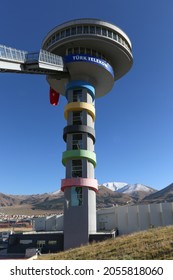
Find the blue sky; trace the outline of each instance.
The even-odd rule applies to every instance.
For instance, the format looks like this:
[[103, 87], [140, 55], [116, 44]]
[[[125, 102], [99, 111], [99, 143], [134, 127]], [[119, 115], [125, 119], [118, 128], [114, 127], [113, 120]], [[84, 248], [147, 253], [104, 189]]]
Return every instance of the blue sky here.
[[[111, 181], [120, 181], [130, 183], [141, 183], [160, 190], [173, 182], [173, 82], [173, 53], [173, 35], [172, 31], [173, 21], [172, 13], [173, 5], [172, 0], [129, 0], [85, 1], [74, 0], [70, 1], [63, 1], [51, 0], [47, 1], [33, 0], [27, 1], [17, 0], [13, 1], [7, 0], [1, 2], [0, 31], [0, 44], [28, 51], [39, 51], [43, 39], [48, 32], [57, 25], [72, 19], [84, 17], [99, 18], [111, 22], [124, 30], [132, 41], [133, 48], [134, 64], [130, 72], [116, 83], [110, 93], [104, 97], [96, 100], [96, 122], [95, 126], [97, 139], [95, 149], [97, 156], [97, 166], [95, 172], [96, 177], [100, 183]], [[60, 180], [65, 177], [65, 170], [61, 163], [62, 153], [66, 148], [62, 138], [62, 132], [66, 123], [63, 116], [64, 107], [66, 103], [65, 97], [61, 97], [59, 107], [54, 107], [49, 104], [49, 87], [44, 76], [17, 74], [4, 74], [0, 73], [0, 192], [8, 194], [26, 194], [50, 192], [60, 189]]]

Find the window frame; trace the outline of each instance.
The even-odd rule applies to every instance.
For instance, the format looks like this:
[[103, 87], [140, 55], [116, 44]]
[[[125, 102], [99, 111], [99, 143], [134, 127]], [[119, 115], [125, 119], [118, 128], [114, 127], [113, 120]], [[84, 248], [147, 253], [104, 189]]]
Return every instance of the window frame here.
[[82, 187], [74, 186], [72, 186], [71, 189], [71, 206], [73, 207], [82, 206], [83, 202], [83, 191]]
[[[81, 133], [75, 133], [73, 134], [72, 135], [72, 150], [79, 150], [83, 148], [83, 134]], [[78, 139], [75, 139], [76, 138]]]
[[74, 111], [72, 112], [73, 116], [72, 121], [73, 125], [82, 125], [82, 111]]
[[83, 172], [82, 164], [82, 160], [80, 159], [73, 159], [71, 165], [71, 174], [72, 178], [82, 178]]
[[76, 89], [74, 90], [73, 91], [73, 102], [82, 102], [82, 89]]

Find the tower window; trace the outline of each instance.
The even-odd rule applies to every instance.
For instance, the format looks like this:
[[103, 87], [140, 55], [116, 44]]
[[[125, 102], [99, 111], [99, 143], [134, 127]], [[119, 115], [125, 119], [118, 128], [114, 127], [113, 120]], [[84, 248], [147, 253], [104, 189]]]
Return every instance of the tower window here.
[[102, 28], [102, 34], [103, 36], [107, 36], [107, 30], [104, 28]]
[[82, 190], [82, 188], [80, 187], [75, 186], [71, 188], [71, 206], [81, 206], [83, 201]]
[[76, 27], [72, 27], [71, 30], [71, 35], [75, 35], [76, 33]]
[[80, 47], [80, 53], [83, 54], [85, 53], [85, 48], [84, 47]]
[[78, 54], [79, 52], [79, 47], [75, 47], [74, 50], [74, 54]]
[[65, 36], [65, 30], [61, 31], [61, 38], [64, 38]]
[[56, 35], [52, 36], [52, 43], [56, 42], [55, 41], [55, 36]]
[[95, 33], [95, 26], [90, 26], [90, 33], [93, 34]]
[[78, 177], [82, 177], [82, 160], [79, 160], [75, 159], [77, 160], [72, 160], [72, 177], [74, 178]]
[[84, 26], [83, 31], [84, 35], [85, 34], [89, 32], [89, 30], [88, 26]]
[[76, 90], [74, 90], [73, 93], [73, 102], [81, 102], [82, 100], [82, 90], [80, 89]]
[[86, 49], [86, 53], [87, 55], [91, 55], [91, 49], [87, 48]]
[[108, 30], [108, 37], [112, 38], [112, 32]]
[[92, 54], [93, 56], [97, 56], [97, 54], [96, 50], [92, 50]]
[[98, 58], [99, 56], [101, 59], [102, 55], [99, 51], [97, 54], [98, 54]]
[[82, 34], [82, 26], [77, 26], [77, 34]]
[[82, 142], [82, 134], [76, 134], [78, 133], [72, 135], [72, 148], [73, 150], [82, 149], [82, 145], [83, 147]]
[[70, 28], [69, 28], [67, 29], [66, 30], [66, 36], [70, 36]]
[[60, 34], [58, 32], [56, 35], [56, 41], [58, 41], [60, 37]]
[[67, 54], [70, 55], [73, 53], [73, 49], [72, 48], [68, 48]]
[[96, 30], [96, 34], [102, 35], [101, 34], [101, 27], [98, 27], [97, 25]]
[[115, 33], [113, 33], [113, 39], [116, 40], [117, 40], [117, 34]]
[[73, 112], [73, 125], [82, 125], [82, 111], [75, 111], [77, 112]]

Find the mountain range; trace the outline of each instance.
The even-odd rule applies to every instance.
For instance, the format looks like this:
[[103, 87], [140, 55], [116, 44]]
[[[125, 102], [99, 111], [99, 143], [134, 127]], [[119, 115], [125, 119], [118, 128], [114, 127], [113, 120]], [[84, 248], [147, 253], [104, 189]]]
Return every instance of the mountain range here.
[[[143, 203], [156, 203], [168, 201], [168, 202], [173, 201], [173, 183], [163, 189], [159, 191], [150, 187], [146, 186], [142, 184], [129, 184], [122, 182], [108, 182], [99, 186], [97, 196], [97, 207], [98, 209], [106, 207], [110, 207], [114, 205], [121, 205], [130, 204], [128, 205]], [[57, 213], [63, 211], [64, 196], [62, 192], [58, 190], [56, 192], [32, 195], [9, 195], [0, 193], [0, 212], [5, 212], [17, 214], [22, 213], [32, 213], [32, 214], [37, 212], [48, 213], [52, 212]]]
[[135, 184], [130, 184], [123, 182], [107, 182], [109, 183], [105, 183], [102, 185], [113, 191], [115, 191], [119, 193], [127, 194], [136, 199], [139, 200], [143, 199], [147, 194], [147, 196], [153, 193], [157, 192], [157, 190], [139, 183]]

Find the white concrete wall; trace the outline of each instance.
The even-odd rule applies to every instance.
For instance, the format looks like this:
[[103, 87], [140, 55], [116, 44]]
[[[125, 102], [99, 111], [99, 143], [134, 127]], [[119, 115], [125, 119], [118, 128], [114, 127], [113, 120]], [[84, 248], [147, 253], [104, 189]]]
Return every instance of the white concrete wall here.
[[34, 218], [33, 221], [33, 230], [38, 231], [45, 231], [46, 221], [46, 217], [37, 217], [39, 218]]
[[168, 203], [164, 203], [145, 205], [121, 206], [102, 209], [97, 211], [97, 231], [109, 231], [113, 229], [118, 228], [120, 234], [126, 234], [138, 231], [145, 230], [152, 227], [156, 227], [169, 225], [173, 225], [173, 202]]
[[[119, 234], [126, 234], [151, 228], [152, 226], [156, 227], [161, 226], [173, 225], [173, 202], [165, 203], [145, 205], [121, 206], [117, 207], [105, 208], [97, 211], [97, 231], [110, 231], [118, 227]], [[63, 215], [53, 215], [55, 216], [43, 217], [34, 219], [34, 230], [39, 231], [53, 231], [51, 230], [59, 231], [63, 231], [63, 223], [64, 225]], [[92, 223], [92, 221], [89, 222]]]
[[36, 231], [62, 231], [63, 229], [63, 215], [51, 215], [53, 216], [43, 217], [36, 218], [35, 217], [33, 225], [34, 223], [33, 229]]
[[54, 215], [46, 217], [45, 230], [46, 231], [51, 231], [51, 230], [55, 231], [56, 229], [56, 217], [57, 216]]
[[56, 231], [63, 231], [64, 229], [64, 215], [57, 215], [56, 218]]
[[162, 212], [163, 226], [166, 226], [170, 224], [170, 220], [172, 220], [173, 218], [173, 203], [162, 203]]

